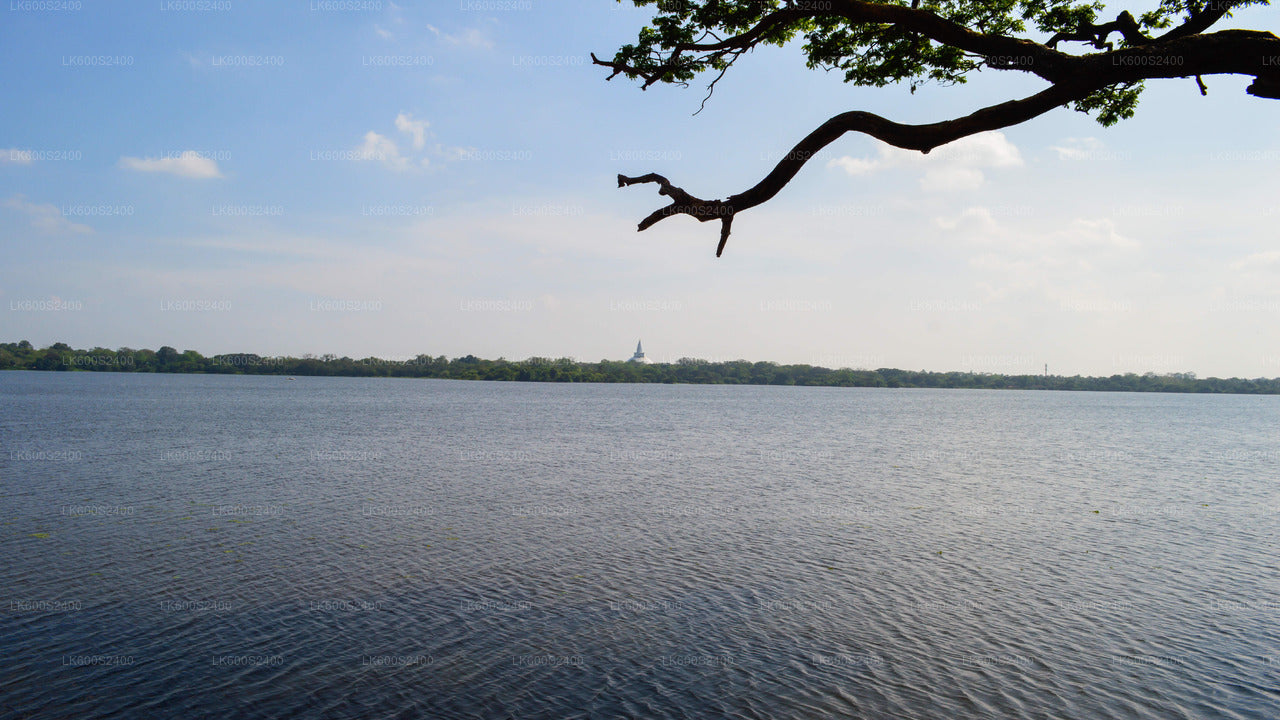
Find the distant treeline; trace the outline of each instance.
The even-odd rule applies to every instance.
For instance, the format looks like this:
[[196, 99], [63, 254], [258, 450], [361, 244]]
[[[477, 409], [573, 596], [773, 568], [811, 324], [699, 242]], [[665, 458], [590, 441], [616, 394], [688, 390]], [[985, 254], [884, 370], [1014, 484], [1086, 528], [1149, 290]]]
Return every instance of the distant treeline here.
[[873, 370], [836, 369], [740, 360], [714, 363], [686, 357], [670, 364], [644, 364], [604, 360], [593, 363], [535, 357], [519, 361], [421, 355], [409, 360], [357, 359], [327, 355], [316, 357], [267, 357], [251, 354], [228, 354], [206, 357], [193, 350], [181, 352], [167, 345], [157, 350], [127, 348], [79, 350], [60, 342], [40, 350], [23, 340], [17, 343], [0, 343], [0, 369], [319, 376], [402, 377], [505, 381], [639, 383], [726, 384], [914, 388], [940, 388], [1280, 394], [1280, 378], [1239, 379], [1197, 378], [1194, 373], [1112, 375], [1108, 377], [1009, 375], [990, 373], [910, 371], [885, 368]]

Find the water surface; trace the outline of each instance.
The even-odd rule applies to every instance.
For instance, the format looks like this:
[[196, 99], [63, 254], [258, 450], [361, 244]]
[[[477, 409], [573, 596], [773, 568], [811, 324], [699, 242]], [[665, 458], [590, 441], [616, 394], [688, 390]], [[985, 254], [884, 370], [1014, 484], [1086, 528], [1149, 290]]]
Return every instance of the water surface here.
[[283, 716], [470, 717], [821, 717], [1245, 718], [1280, 716], [1280, 641], [1276, 562], [1280, 397], [705, 386], [566, 385], [382, 379], [6, 372], [0, 383], [0, 714], [19, 717]]

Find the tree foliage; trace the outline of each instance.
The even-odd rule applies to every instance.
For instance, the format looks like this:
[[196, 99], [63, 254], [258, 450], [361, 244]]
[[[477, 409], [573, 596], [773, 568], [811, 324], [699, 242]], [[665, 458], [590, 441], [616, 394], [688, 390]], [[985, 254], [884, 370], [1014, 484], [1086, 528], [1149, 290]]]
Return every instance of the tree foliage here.
[[1023, 389], [1055, 390], [1264, 394], [1280, 394], [1280, 379], [1197, 379], [1194, 373], [1132, 374], [1096, 377], [960, 372], [935, 372], [892, 369], [832, 369], [804, 364], [790, 365], [742, 360], [714, 362], [684, 357], [674, 363], [644, 364], [606, 360], [593, 363], [538, 357], [517, 361], [483, 359], [470, 355], [452, 359], [424, 354], [407, 360], [337, 357], [270, 357], [240, 352], [206, 357], [191, 349], [180, 354], [167, 345], [159, 351], [97, 348], [77, 351], [62, 343], [41, 350], [24, 341], [17, 343], [0, 343], [0, 370], [86, 371], [418, 378], [501, 381], [764, 385], [910, 388]]
[[676, 186], [661, 175], [618, 176], [619, 187], [652, 182], [673, 202], [640, 222], [640, 231], [678, 213], [722, 222], [719, 256], [737, 213], [772, 199], [816, 152], [847, 132], [862, 132], [899, 147], [924, 152], [959, 138], [1024, 122], [1063, 105], [1091, 115], [1105, 127], [1133, 116], [1146, 80], [1194, 77], [1204, 93], [1203, 74], [1242, 74], [1256, 78], [1247, 91], [1257, 97], [1280, 98], [1280, 39], [1270, 32], [1234, 29], [1209, 31], [1233, 11], [1251, 5], [1268, 5], [1267, 0], [1163, 0], [1137, 17], [1126, 10], [1104, 23], [1105, 3], [1074, 0], [909, 0], [862, 2], [855, 0], [631, 0], [639, 7], [652, 6], [656, 14], [634, 43], [622, 46], [608, 61], [592, 55], [594, 62], [647, 87], [660, 83], [685, 85], [701, 73], [714, 73], [708, 93], [741, 56], [760, 47], [799, 43], [808, 68], [840, 71], [846, 83], [875, 87], [908, 82], [912, 91], [925, 82], [958, 86], [972, 73], [987, 70], [1033, 73], [1049, 85], [1034, 95], [985, 108], [966, 116], [924, 125], [903, 125], [866, 112], [852, 111], [833, 117], [798, 143], [759, 184], [724, 200], [703, 200]]

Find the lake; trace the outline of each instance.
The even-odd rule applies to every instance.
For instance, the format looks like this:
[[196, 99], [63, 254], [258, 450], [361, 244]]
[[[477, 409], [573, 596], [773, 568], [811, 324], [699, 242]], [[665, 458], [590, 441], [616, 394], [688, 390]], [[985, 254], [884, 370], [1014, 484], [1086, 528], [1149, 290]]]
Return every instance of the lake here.
[[348, 378], [3, 372], [0, 381], [0, 711], [4, 717], [597, 717], [1280, 718], [1280, 572], [1280, 397], [720, 386], [574, 385]]

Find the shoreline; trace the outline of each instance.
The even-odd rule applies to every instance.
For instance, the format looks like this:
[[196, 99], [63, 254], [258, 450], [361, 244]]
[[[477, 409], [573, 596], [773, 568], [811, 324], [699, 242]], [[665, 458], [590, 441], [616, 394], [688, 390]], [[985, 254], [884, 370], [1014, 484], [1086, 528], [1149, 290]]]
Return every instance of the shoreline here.
[[484, 359], [469, 355], [459, 358], [421, 354], [411, 360], [357, 359], [327, 355], [320, 357], [266, 357], [243, 352], [206, 357], [191, 349], [181, 353], [167, 345], [160, 349], [76, 350], [60, 342], [39, 350], [26, 343], [0, 343], [0, 370], [292, 376], [301, 377], [389, 377], [495, 381], [626, 384], [753, 385], [825, 387], [855, 387], [1112, 392], [1148, 392], [1186, 394], [1280, 395], [1280, 378], [1197, 378], [1194, 373], [1129, 373], [1106, 376], [1073, 376], [900, 370], [892, 368], [864, 369], [836, 369], [800, 364], [785, 365], [743, 360], [712, 362], [689, 358], [672, 363], [639, 363], [605, 360], [590, 362], [535, 357], [517, 361]]

